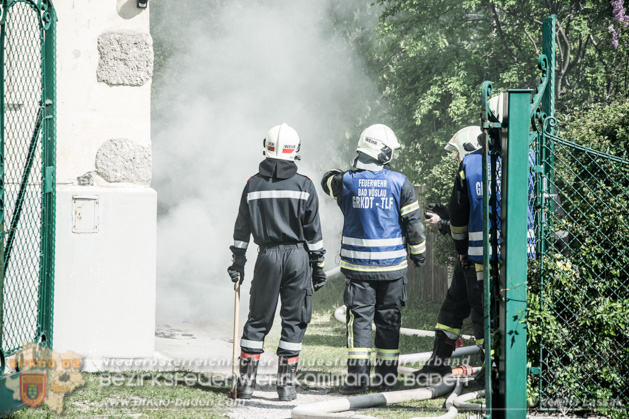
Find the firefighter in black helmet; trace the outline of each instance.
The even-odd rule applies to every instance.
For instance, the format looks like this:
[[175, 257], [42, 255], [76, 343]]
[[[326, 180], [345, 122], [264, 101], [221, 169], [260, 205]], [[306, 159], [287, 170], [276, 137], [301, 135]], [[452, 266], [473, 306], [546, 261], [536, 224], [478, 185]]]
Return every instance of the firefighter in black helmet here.
[[289, 401], [296, 398], [295, 375], [303, 336], [311, 319], [312, 293], [322, 287], [327, 281], [324, 271], [324, 251], [319, 215], [318, 199], [314, 184], [308, 177], [298, 174], [295, 160], [299, 159], [300, 140], [296, 131], [285, 123], [270, 129], [263, 143], [265, 159], [259, 164], [259, 172], [249, 179], [243, 191], [233, 236], [234, 244], [230, 248], [233, 254], [233, 263], [227, 270], [233, 282], [244, 280], [245, 255], [251, 236], [259, 248], [250, 294], [249, 315], [241, 337], [240, 376], [237, 394], [239, 398], [251, 398], [254, 390], [259, 359], [262, 352], [265, 338], [272, 326], [278, 300], [281, 300], [282, 333], [277, 349], [278, 361], [277, 390], [280, 400]]

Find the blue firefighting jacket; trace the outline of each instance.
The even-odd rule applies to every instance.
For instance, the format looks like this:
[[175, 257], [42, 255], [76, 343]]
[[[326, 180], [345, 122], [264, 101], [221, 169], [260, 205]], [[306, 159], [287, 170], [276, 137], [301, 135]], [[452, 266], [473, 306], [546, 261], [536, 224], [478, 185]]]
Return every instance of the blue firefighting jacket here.
[[[483, 193], [482, 168], [482, 150], [479, 149], [465, 156], [456, 179], [449, 207], [449, 213], [451, 217], [451, 231], [458, 254], [466, 255], [477, 264], [483, 264]], [[500, 158], [496, 172], [497, 192], [496, 196], [497, 202], [497, 228], [500, 232], [501, 195], [500, 197], [502, 172]]]
[[336, 199], [344, 215], [344, 222], [341, 247], [341, 270], [350, 279], [389, 280], [401, 278], [407, 271], [407, 244], [411, 259], [419, 266], [425, 262], [425, 239], [420, 209], [413, 187], [403, 174], [385, 169], [379, 171], [359, 170], [352, 170], [345, 172], [335, 171], [326, 173], [322, 181], [323, 190]]

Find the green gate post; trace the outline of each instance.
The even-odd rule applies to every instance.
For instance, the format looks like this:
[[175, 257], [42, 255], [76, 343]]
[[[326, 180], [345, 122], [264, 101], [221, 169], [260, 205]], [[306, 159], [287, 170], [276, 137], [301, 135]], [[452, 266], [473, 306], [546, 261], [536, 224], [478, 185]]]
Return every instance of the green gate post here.
[[542, 104], [542, 110], [546, 115], [548, 117], [554, 117], [555, 109], [555, 105], [554, 101], [555, 97], [555, 65], [556, 61], [555, 57], [556, 22], [556, 15], [552, 15], [544, 20], [543, 25], [543, 49], [542, 53], [547, 57], [548, 63], [547, 67], [549, 80], [543, 95]]
[[44, 61], [44, 78], [43, 82], [44, 118], [42, 141], [42, 162], [43, 166], [42, 177], [42, 201], [40, 279], [38, 306], [38, 338], [41, 344], [51, 349], [53, 344], [53, 309], [55, 228], [56, 168], [56, 26], [57, 18], [54, 6], [50, 2], [47, 17], [49, 26], [46, 30], [43, 55]]
[[527, 272], [527, 251], [528, 169], [528, 144], [530, 120], [529, 116], [532, 90], [508, 90], [508, 101], [507, 110], [503, 118], [502, 147], [503, 166], [502, 171], [502, 191], [501, 260], [499, 322], [500, 335], [497, 394], [494, 400], [493, 418], [526, 418], [526, 388], [527, 366], [526, 327], [527, 292], [526, 288]]
[[[484, 305], [483, 309], [484, 325], [484, 364], [489, 370], [492, 363], [492, 348], [493, 340], [491, 332], [491, 313], [492, 295], [490, 281], [490, 258], [489, 254], [490, 238], [489, 195], [490, 191], [495, 193], [489, 185], [489, 178], [487, 170], [482, 170], [483, 187], [483, 263], [484, 267], [483, 274], [483, 295]], [[490, 136], [489, 131], [492, 126], [488, 119], [489, 111], [488, 101], [493, 91], [493, 84], [489, 81], [485, 81], [482, 86], [481, 103], [481, 126], [483, 131], [482, 140], [482, 167], [487, 169], [490, 159]], [[486, 413], [484, 417], [490, 419], [492, 418], [492, 374], [485, 374], [485, 383]]]
[[[543, 53], [547, 59], [547, 72], [548, 82], [543, 94], [541, 106], [542, 111], [546, 118], [554, 118], [555, 108], [555, 64], [556, 46], [555, 42], [556, 36], [556, 15], [552, 15], [543, 21]], [[547, 140], [543, 134], [545, 131], [542, 125], [542, 133], [539, 137], [540, 143], [536, 155], [537, 165], [542, 165], [543, 175], [536, 183], [536, 196], [539, 197], [538, 208], [547, 208], [552, 215], [554, 209], [554, 201], [549, 197], [553, 192], [550, 188], [554, 180], [553, 170], [554, 164], [554, 154], [553, 143]], [[544, 255], [549, 247], [548, 236], [553, 231], [552, 227], [553, 217], [548, 217], [546, 210], [537, 211], [537, 227], [538, 247], [536, 252], [540, 255]], [[549, 128], [551, 135], [553, 130]]]

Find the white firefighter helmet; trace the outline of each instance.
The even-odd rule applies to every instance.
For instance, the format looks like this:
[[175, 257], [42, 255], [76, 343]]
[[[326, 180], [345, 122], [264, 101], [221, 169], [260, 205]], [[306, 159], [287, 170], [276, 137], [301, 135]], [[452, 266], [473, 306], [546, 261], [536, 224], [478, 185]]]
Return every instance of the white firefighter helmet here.
[[400, 148], [400, 145], [393, 131], [385, 125], [381, 124], [374, 124], [367, 128], [361, 133], [356, 151], [361, 152], [377, 160], [383, 164], [390, 162], [393, 156], [393, 150]]
[[489, 111], [501, 122], [502, 122], [502, 118], [500, 114], [500, 111], [503, 106], [503, 96], [504, 95], [500, 94], [489, 99], [488, 103]]
[[298, 155], [300, 148], [300, 139], [295, 129], [284, 123], [273, 127], [268, 132], [263, 142], [264, 150], [264, 154], [267, 158], [271, 158], [285, 160], [297, 160], [301, 159]]
[[479, 141], [479, 137], [482, 133], [480, 127], [476, 126], [468, 126], [458, 131], [445, 146], [444, 149], [448, 151], [456, 151], [462, 159], [468, 154], [481, 148]]

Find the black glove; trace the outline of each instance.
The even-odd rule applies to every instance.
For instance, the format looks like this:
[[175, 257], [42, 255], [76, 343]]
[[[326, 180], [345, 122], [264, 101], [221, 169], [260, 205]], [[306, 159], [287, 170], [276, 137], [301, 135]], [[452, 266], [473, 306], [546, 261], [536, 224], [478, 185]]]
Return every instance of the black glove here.
[[423, 254], [417, 255], [411, 255], [410, 257], [416, 268], [417, 267], [421, 267], [425, 265], [426, 257], [424, 252]]
[[429, 203], [426, 208], [426, 212], [431, 212], [436, 214], [443, 220], [448, 220], [449, 218], [448, 210], [446, 206], [441, 204]]
[[467, 255], [463, 256], [460, 256], [460, 261], [463, 269], [466, 270], [473, 268], [475, 264], [474, 263], [471, 259], [469, 259]]
[[244, 253], [233, 253], [233, 261], [232, 265], [227, 268], [227, 271], [232, 281], [232, 282], [236, 283], [239, 279], [241, 285], [244, 280], [244, 267], [246, 262], [246, 258]]
[[[339, 176], [342, 178], [344, 172], [338, 169], [332, 169], [324, 174], [321, 183], [322, 188], [324, 192], [334, 198], [338, 196], [340, 192], [338, 189], [339, 188], [338, 181], [340, 179], [337, 179], [337, 183], [333, 183], [333, 179]], [[336, 184], [336, 189], [331, 185]]]
[[322, 267], [321, 267], [316, 264], [312, 264], [312, 279], [314, 291], [317, 291], [324, 286], [327, 282], [327, 277]]

